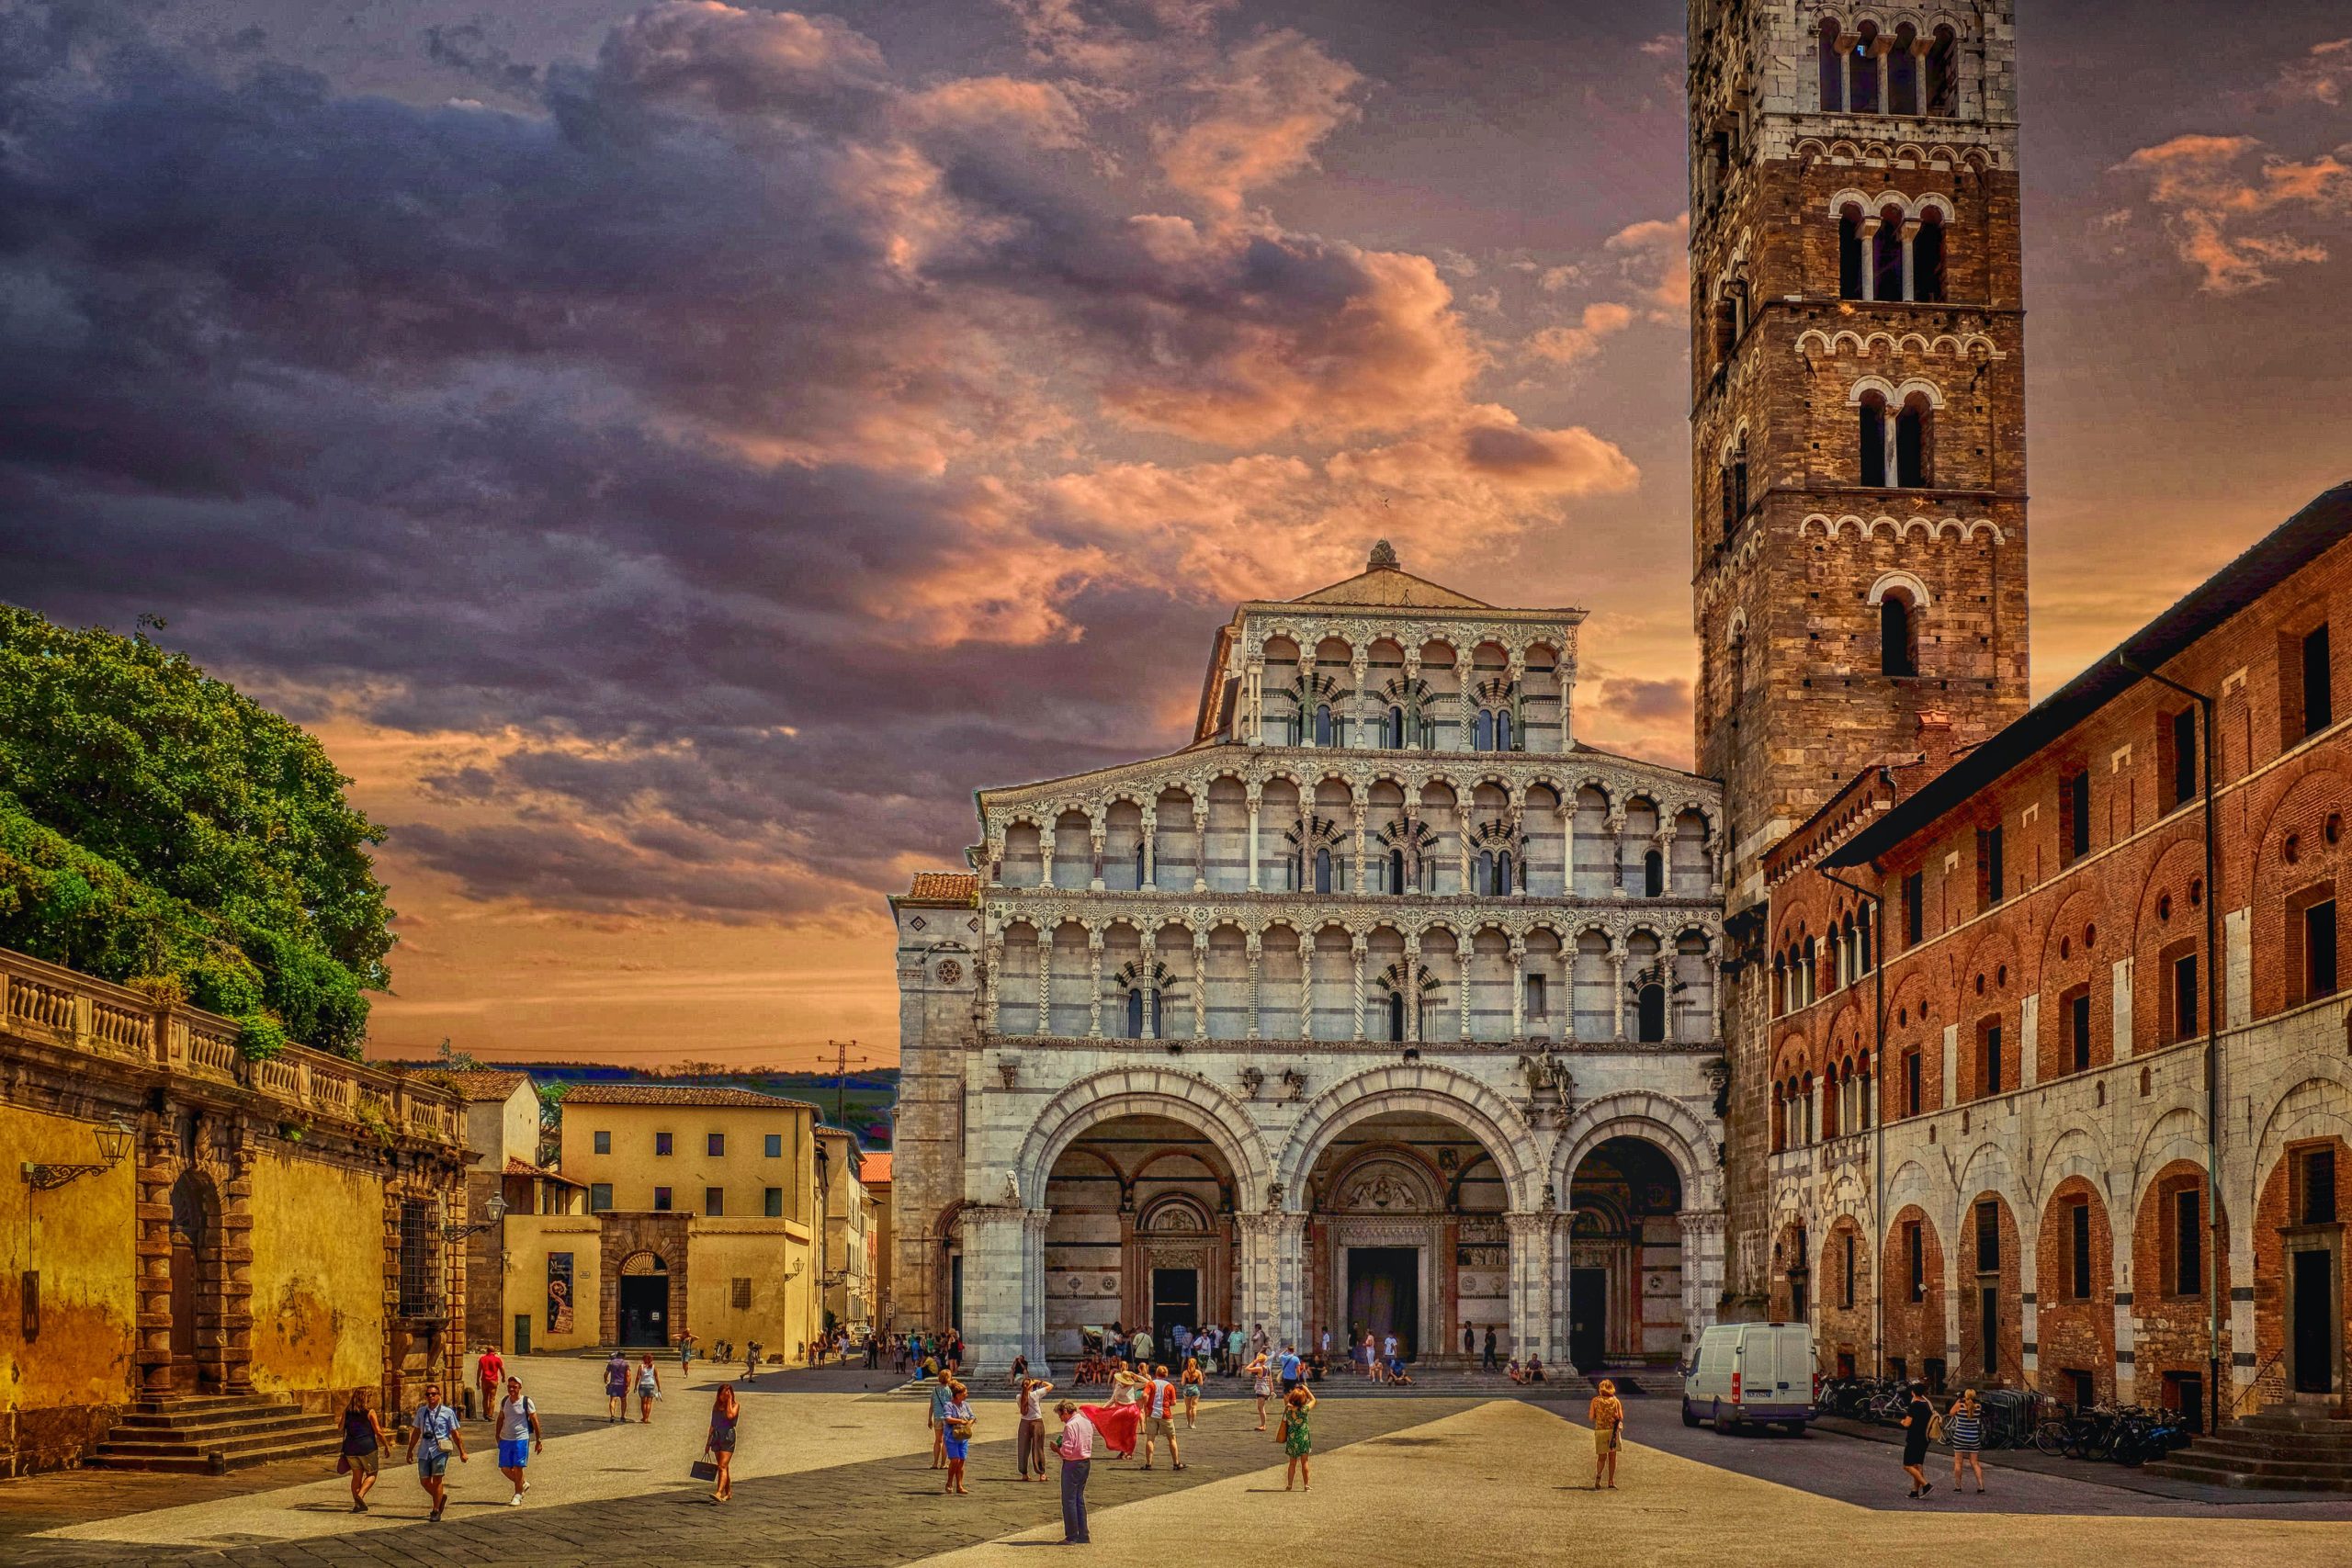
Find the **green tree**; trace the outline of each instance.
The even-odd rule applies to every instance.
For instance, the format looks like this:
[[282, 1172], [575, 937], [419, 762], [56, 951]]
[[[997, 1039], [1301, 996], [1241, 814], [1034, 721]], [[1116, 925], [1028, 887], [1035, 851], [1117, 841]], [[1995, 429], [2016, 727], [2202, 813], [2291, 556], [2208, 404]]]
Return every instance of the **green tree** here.
[[383, 833], [343, 796], [347, 784], [313, 737], [145, 636], [61, 628], [30, 612], [0, 604], [0, 942], [114, 980], [178, 995], [243, 1022], [247, 1053], [266, 1055], [289, 1039], [356, 1056], [366, 1028], [368, 992], [387, 986], [390, 913], [369, 852]]

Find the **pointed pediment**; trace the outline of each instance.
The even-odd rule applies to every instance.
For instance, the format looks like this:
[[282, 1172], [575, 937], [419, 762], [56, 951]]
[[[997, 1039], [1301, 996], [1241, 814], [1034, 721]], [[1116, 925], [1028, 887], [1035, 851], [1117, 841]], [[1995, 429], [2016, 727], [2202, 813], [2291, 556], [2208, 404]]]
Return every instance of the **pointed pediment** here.
[[1399, 569], [1396, 554], [1385, 539], [1375, 544], [1364, 571], [1347, 580], [1302, 595], [1288, 603], [1368, 606], [1485, 610], [1496, 607]]

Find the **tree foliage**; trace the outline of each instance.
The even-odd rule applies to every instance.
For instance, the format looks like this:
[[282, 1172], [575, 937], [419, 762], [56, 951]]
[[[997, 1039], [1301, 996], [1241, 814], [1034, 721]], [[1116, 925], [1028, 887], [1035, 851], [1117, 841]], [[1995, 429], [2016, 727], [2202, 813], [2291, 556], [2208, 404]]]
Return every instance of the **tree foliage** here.
[[0, 943], [112, 980], [173, 992], [244, 1022], [247, 1050], [264, 1055], [288, 1038], [356, 1056], [366, 1031], [368, 991], [386, 987], [390, 911], [369, 853], [382, 831], [343, 797], [346, 784], [313, 737], [146, 637], [62, 628], [28, 611], [0, 604]]

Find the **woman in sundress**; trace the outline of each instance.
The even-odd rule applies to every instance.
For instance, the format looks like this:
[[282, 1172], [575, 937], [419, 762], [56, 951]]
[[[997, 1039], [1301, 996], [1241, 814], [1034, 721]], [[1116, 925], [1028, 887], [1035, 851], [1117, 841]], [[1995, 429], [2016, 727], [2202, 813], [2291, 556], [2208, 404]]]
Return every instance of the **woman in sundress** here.
[[1112, 1373], [1114, 1391], [1109, 1404], [1080, 1406], [1113, 1453], [1120, 1458], [1131, 1458], [1140, 1431], [1142, 1410], [1138, 1394], [1152, 1380], [1120, 1369]]
[[1266, 1403], [1273, 1394], [1272, 1371], [1266, 1354], [1261, 1353], [1243, 1369], [1243, 1373], [1252, 1379], [1258, 1418], [1257, 1430], [1266, 1430]]
[[1180, 1380], [1187, 1429], [1196, 1427], [1197, 1410], [1203, 1391], [1204, 1375], [1197, 1357], [1186, 1359]]
[[1293, 1482], [1299, 1483], [1301, 1490], [1311, 1490], [1310, 1460], [1313, 1447], [1308, 1414], [1317, 1402], [1311, 1391], [1303, 1386], [1293, 1390], [1285, 1400], [1282, 1430], [1283, 1450], [1288, 1458], [1285, 1491], [1291, 1490]]

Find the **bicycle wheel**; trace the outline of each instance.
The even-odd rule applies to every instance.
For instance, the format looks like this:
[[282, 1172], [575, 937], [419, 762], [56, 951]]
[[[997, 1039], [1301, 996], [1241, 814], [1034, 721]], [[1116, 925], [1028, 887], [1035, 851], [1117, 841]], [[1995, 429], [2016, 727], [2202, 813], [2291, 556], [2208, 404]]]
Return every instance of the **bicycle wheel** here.
[[2040, 1452], [2050, 1455], [2063, 1454], [2067, 1449], [2067, 1427], [2063, 1420], [2043, 1421], [2033, 1432], [2033, 1445]]

